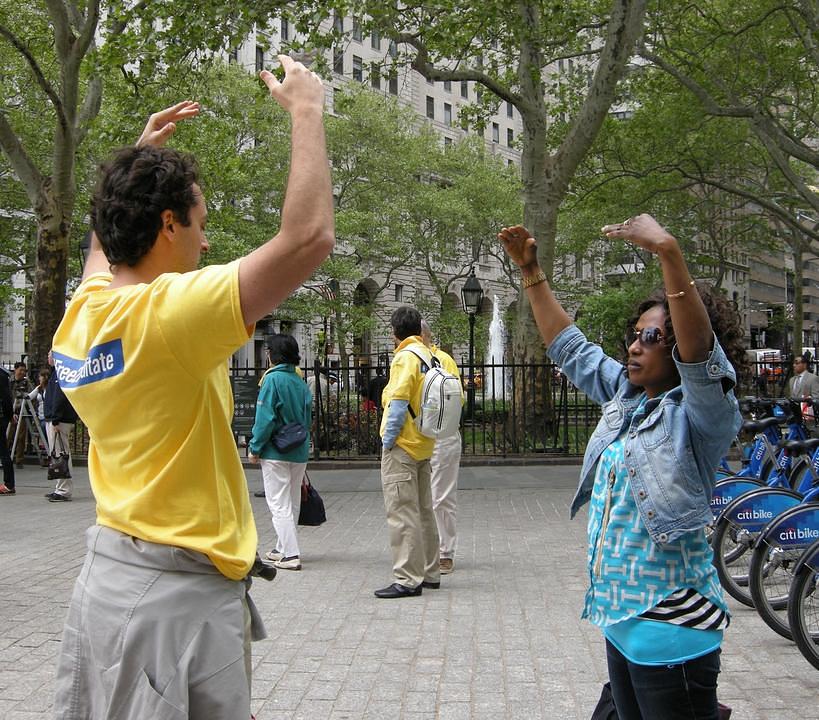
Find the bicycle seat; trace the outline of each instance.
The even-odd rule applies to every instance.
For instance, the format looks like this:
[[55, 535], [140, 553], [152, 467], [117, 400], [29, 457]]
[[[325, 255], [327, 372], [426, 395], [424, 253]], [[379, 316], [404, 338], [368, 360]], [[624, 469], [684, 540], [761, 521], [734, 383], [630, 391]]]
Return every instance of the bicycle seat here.
[[770, 418], [766, 418], [756, 421], [744, 421], [741, 428], [744, 431], [756, 433], [771, 427], [778, 426], [780, 422], [779, 418], [772, 417]]
[[783, 448], [792, 454], [798, 453], [802, 451], [810, 452], [819, 447], [819, 438], [812, 438], [804, 440], [789, 440], [781, 444]]

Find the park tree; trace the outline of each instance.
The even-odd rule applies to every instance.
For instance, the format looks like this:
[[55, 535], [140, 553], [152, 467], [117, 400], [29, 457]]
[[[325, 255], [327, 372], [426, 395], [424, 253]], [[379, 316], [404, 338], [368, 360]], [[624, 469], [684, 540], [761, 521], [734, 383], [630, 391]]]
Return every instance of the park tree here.
[[316, 315], [328, 319], [316, 349], [320, 355], [329, 341], [342, 357], [361, 352], [354, 340], [389, 323], [383, 307], [374, 302], [395, 282], [395, 272], [410, 269], [419, 283], [425, 279], [434, 291], [429, 297], [417, 292], [414, 302], [429, 317], [446, 345], [465, 341], [462, 312], [453, 312], [445, 300], [462, 281], [478, 257], [492, 243], [499, 222], [520, 210], [518, 177], [487, 152], [483, 144], [471, 138], [444, 148], [439, 138], [413, 111], [390, 97], [353, 84], [334, 94], [334, 114], [327, 119], [328, 150], [332, 164], [336, 198], [336, 249], [304, 291], [288, 300], [278, 311], [279, 317], [309, 321]]
[[814, 219], [819, 217], [819, 194], [812, 190], [819, 177], [819, 152], [816, 145], [819, 98], [816, 92], [816, 78], [819, 67], [819, 7], [814, 0], [754, 0], [739, 4], [722, 0], [702, 6], [686, 4], [653, 3], [648, 12], [648, 30], [639, 49], [641, 57], [666, 73], [688, 91], [699, 112], [710, 117], [734, 120], [745, 125], [764, 149], [780, 176], [779, 181], [769, 183], [767, 194], [761, 195], [756, 187], [746, 188], [742, 183], [726, 184], [725, 189], [758, 205], [796, 233], [801, 234], [815, 245], [819, 240], [819, 230], [815, 222], [805, 223], [797, 213], [809, 211]]
[[[395, 43], [394, 63], [406, 63], [430, 81], [470, 81], [479, 87], [482, 99], [460, 117], [463, 123], [479, 128], [503, 100], [516, 107], [522, 119], [523, 131], [520, 140], [524, 212], [522, 218], [508, 218], [508, 223], [521, 219], [538, 239], [538, 258], [547, 275], [552, 276], [558, 213], [575, 171], [590, 146], [616, 97], [616, 89], [641, 34], [645, 3], [641, 0], [614, 0], [610, 2], [547, 3], [540, 0], [523, 0], [513, 3], [496, 0], [481, 3], [412, 1], [390, 4], [368, 0], [339, 0], [326, 5], [327, 10], [358, 17], [362, 30], [375, 30]], [[525, 297], [521, 295], [515, 333], [515, 355], [520, 358], [542, 359], [542, 347]], [[558, 62], [568, 64], [572, 60], [573, 73], [558, 73]]]
[[[608, 119], [576, 177], [561, 227], [561, 238], [577, 238], [582, 252], [583, 226], [594, 226], [583, 218], [597, 213], [598, 225], [645, 210], [656, 214], [684, 242], [696, 238], [685, 248], [694, 273], [721, 286], [726, 270], [736, 261], [738, 253], [753, 255], [787, 247], [795, 259], [794, 337], [801, 337], [802, 299], [801, 256], [811, 248], [814, 224], [809, 221], [788, 174], [782, 172], [781, 163], [759, 131], [746, 117], [711, 112], [680, 78], [649, 62], [632, 71], [622, 89], [631, 111], [627, 120]], [[741, 68], [732, 64], [714, 84], [719, 87], [744, 83], [747, 79], [732, 81]], [[792, 158], [788, 166], [806, 182], [813, 171], [801, 160]], [[604, 249], [608, 241], [593, 240], [590, 252], [611, 262]], [[709, 48], [696, 58], [699, 68], [717, 60], [709, 56], [710, 45], [701, 39]], [[660, 33], [669, 54], [675, 57], [673, 39]], [[734, 39], [738, 46], [734, 52], [741, 54], [750, 38]], [[735, 12], [748, 20], [754, 6]], [[764, 103], [769, 89], [757, 90]], [[796, 84], [789, 92], [807, 92]], [[789, 74], [781, 66], [774, 75]], [[727, 36], [713, 38], [718, 46]], [[779, 76], [784, 88], [791, 81]], [[793, 78], [798, 79], [800, 71], [794, 68]], [[749, 84], [744, 91], [753, 95]], [[591, 298], [584, 305], [595, 305]]]
[[29, 3], [0, 0], [0, 55], [5, 69], [0, 79], [0, 141], [6, 168], [24, 191], [28, 207], [19, 209], [32, 214], [36, 229], [31, 265], [32, 293], [28, 320], [29, 354], [34, 365], [44, 363], [55, 330], [64, 312], [71, 229], [77, 200], [77, 160], [102, 106], [105, 70], [117, 67], [124, 78], [160, 77], [165, 69], [194, 61], [200, 52], [212, 52], [244, 38], [255, 23], [264, 24], [283, 2], [237, 3], [228, 8], [224, 3], [181, 0], [172, 4], [142, 2], [51, 0]]

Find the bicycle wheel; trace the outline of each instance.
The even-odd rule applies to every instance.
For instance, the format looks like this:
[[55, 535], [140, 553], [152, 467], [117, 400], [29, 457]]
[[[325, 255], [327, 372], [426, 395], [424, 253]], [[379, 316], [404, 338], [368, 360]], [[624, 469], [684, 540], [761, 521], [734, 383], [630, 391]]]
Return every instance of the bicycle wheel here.
[[764, 535], [758, 539], [751, 556], [749, 572], [749, 588], [753, 605], [765, 623], [780, 635], [790, 640], [794, 639], [787, 619], [788, 596], [793, 575], [793, 570], [804, 548], [793, 550], [780, 547], [769, 543]]
[[815, 668], [819, 669], [819, 594], [817, 586], [817, 572], [807, 564], [801, 567], [795, 577], [790, 590], [788, 609], [788, 617], [794, 640], [803, 655]]
[[712, 538], [712, 547], [714, 555], [714, 564], [723, 587], [727, 593], [741, 603], [752, 607], [753, 603], [748, 586], [748, 577], [754, 536], [725, 518], [721, 518], [718, 522]]

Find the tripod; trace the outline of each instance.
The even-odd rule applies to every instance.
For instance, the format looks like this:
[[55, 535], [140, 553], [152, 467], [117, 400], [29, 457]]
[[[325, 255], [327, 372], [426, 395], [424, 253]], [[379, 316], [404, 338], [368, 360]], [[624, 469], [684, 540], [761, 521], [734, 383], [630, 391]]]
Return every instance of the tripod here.
[[[10, 452], [12, 458], [16, 457], [15, 452], [19, 442], [26, 443], [26, 438], [21, 436], [21, 426], [25, 423], [32, 446], [37, 449], [37, 454], [41, 464], [48, 460], [49, 452], [48, 442], [41, 425], [38, 414], [31, 399], [26, 395], [22, 400], [18, 417], [14, 438]], [[24, 417], [28, 421], [24, 423]]]

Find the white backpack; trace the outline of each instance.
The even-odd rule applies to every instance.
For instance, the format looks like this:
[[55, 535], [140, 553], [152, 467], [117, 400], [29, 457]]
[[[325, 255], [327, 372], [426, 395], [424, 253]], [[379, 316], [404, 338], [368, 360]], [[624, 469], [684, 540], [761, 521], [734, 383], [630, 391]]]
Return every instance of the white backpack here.
[[436, 440], [455, 436], [459, 432], [463, 399], [463, 392], [460, 379], [443, 368], [438, 358], [430, 353], [428, 358], [409, 346], [405, 350], [415, 355], [421, 360], [424, 376], [421, 397], [421, 412], [415, 413], [410, 404], [409, 411], [420, 433]]

